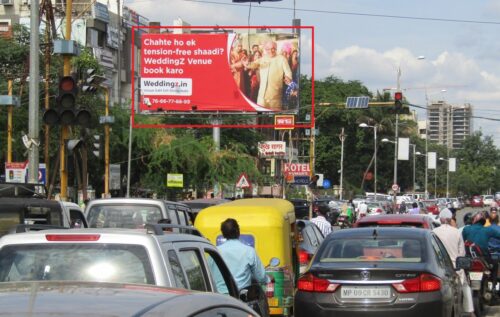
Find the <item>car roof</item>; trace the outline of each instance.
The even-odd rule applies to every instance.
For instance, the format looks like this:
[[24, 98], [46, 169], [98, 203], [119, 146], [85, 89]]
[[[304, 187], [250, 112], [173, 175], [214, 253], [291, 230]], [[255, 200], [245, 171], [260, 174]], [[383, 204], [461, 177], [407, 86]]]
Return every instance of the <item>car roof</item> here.
[[[229, 306], [238, 307], [248, 312], [255, 313], [236, 300], [228, 296], [207, 292], [198, 292], [184, 289], [161, 287], [149, 285], [65, 281], [40, 281], [33, 282], [0, 283], [0, 303], [3, 313], [22, 315], [34, 313], [55, 316], [89, 315], [94, 316], [150, 316], [186, 316], [204, 309], [222, 304]], [[169, 307], [175, 307], [174, 310], [165, 309]]]
[[91, 200], [88, 205], [91, 206], [97, 204], [150, 204], [159, 205], [163, 203], [173, 204], [188, 207], [186, 204], [180, 202], [176, 202], [158, 199], [148, 198], [106, 198], [102, 199], [99, 199]]
[[421, 239], [430, 234], [431, 230], [424, 230], [416, 228], [400, 227], [365, 227], [363, 228], [356, 228], [350, 229], [336, 230], [326, 237], [326, 239], [336, 239], [364, 237], [370, 236], [374, 236], [375, 231], [377, 237], [384, 236], [388, 237], [409, 238], [416, 238]]
[[[49, 242], [45, 239], [45, 235], [51, 234], [56, 235], [100, 235], [99, 240], [93, 243], [107, 243], [130, 244], [141, 244], [156, 238], [157, 239], [163, 242], [184, 241], [193, 241], [205, 243], [211, 243], [205, 238], [190, 234], [170, 232], [160, 235], [155, 235], [152, 233], [147, 233], [145, 229], [102, 228], [84, 228], [82, 229], [55, 229], [39, 231], [32, 231], [24, 233], [11, 234], [3, 236], [0, 240], [0, 244], [15, 244], [42, 243]], [[82, 243], [88, 243], [86, 240]], [[75, 243], [75, 241], [71, 241], [71, 243]]]
[[385, 214], [383, 215], [374, 215], [363, 217], [357, 221], [361, 223], [372, 222], [376, 222], [386, 220], [402, 221], [407, 222], [422, 222], [430, 218], [426, 215], [421, 214]]

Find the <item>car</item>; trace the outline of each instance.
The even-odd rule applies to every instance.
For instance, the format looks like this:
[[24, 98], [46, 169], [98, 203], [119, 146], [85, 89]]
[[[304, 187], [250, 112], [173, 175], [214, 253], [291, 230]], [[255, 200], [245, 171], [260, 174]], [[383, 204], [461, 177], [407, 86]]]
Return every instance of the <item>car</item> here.
[[287, 199], [294, 205], [295, 211], [295, 215], [296, 219], [308, 219], [309, 217], [309, 210], [310, 202], [305, 199], [295, 198], [291, 198], [293, 199]]
[[319, 246], [324, 239], [323, 235], [316, 225], [310, 221], [306, 220], [296, 220], [296, 225], [298, 233], [299, 248], [298, 249], [298, 255], [300, 270], [299, 268], [300, 274], [304, 272], [310, 261], [316, 252]]
[[419, 214], [412, 215], [408, 214], [388, 214], [384, 215], [376, 215], [368, 217], [363, 217], [358, 220], [353, 226], [354, 228], [367, 227], [411, 227], [429, 229], [433, 229], [440, 226], [439, 220], [433, 217], [427, 215]]
[[384, 206], [384, 203], [379, 201], [366, 201], [366, 203], [368, 207], [368, 215], [371, 216], [371, 215], [384, 214], [386, 213], [386, 210]]
[[237, 317], [258, 317], [257, 313], [251, 309], [244, 303], [228, 296], [217, 294], [192, 291], [184, 289], [159, 287], [148, 285], [85, 282], [52, 281], [27, 281], [12, 283], [0, 283], [0, 304], [2, 308], [2, 315], [17, 316], [101, 316], [184, 317], [188, 316], [193, 317], [228, 316]]
[[470, 203], [470, 207], [480, 207], [480, 208], [484, 207], [483, 197], [480, 195], [473, 195], [471, 198]]
[[161, 219], [168, 219], [172, 224], [185, 225], [191, 224], [189, 214], [191, 210], [187, 205], [180, 203], [156, 199], [140, 198], [111, 198], [107, 199], [98, 199], [90, 201], [86, 206], [85, 213], [90, 228], [129, 228], [134, 229], [139, 228], [143, 228], [146, 223], [157, 223]]
[[232, 200], [224, 199], [213, 198], [209, 199], [202, 199], [186, 200], [178, 202], [181, 203], [191, 208], [188, 211], [191, 223], [194, 223], [195, 219], [197, 215], [202, 209], [207, 208], [211, 206], [217, 205], [229, 202]]
[[38, 198], [4, 197], [0, 197], [0, 206], [3, 206], [0, 210], [0, 236], [4, 235], [15, 229], [16, 225], [45, 225], [56, 226], [66, 228], [70, 228], [77, 225], [83, 227], [87, 227], [87, 221], [80, 207], [74, 203]]
[[494, 196], [492, 195], [485, 195], [481, 196], [483, 197], [483, 204], [486, 206], [490, 206], [494, 200]]
[[[91, 228], [66, 230], [49, 230], [5, 235], [0, 240], [0, 282], [51, 280], [84, 281], [97, 282], [130, 283], [182, 288], [210, 292], [217, 292], [215, 281], [225, 283], [230, 295], [237, 298], [239, 294], [232, 276], [216, 248], [193, 227], [173, 225], [161, 225], [155, 224], [141, 230], [119, 229], [106, 228], [102, 229]], [[175, 227], [189, 233], [164, 232]]]
[[294, 298], [294, 317], [325, 316], [348, 317], [367, 316], [374, 312], [378, 316], [393, 317], [397, 316], [414, 317], [426, 316], [441, 317], [462, 316], [462, 291], [460, 279], [454, 268], [446, 249], [432, 231], [413, 228], [369, 228], [337, 230], [325, 238], [307, 270], [298, 280], [296, 294]]
[[434, 215], [438, 215], [440, 211], [439, 207], [436, 200], [425, 200], [421, 202], [425, 205], [427, 213], [433, 214]]

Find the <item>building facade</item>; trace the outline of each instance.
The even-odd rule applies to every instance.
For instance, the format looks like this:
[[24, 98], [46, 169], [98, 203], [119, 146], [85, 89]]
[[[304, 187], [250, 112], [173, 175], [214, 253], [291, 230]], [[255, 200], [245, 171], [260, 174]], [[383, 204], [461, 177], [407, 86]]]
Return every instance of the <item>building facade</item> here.
[[426, 135], [430, 141], [443, 145], [453, 149], [458, 149], [462, 147], [462, 144], [466, 137], [471, 135], [472, 129], [472, 105], [466, 104], [459, 106], [454, 106], [443, 101], [438, 101], [428, 105]]

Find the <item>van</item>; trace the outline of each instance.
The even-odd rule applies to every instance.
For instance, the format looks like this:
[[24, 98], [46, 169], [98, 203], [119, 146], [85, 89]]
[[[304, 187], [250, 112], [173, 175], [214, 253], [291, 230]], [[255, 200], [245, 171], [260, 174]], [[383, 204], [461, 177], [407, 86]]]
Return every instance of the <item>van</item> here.
[[191, 211], [187, 205], [181, 203], [157, 199], [139, 198], [112, 198], [108, 199], [98, 199], [90, 201], [86, 206], [85, 213], [90, 228], [144, 228], [146, 223], [157, 223], [161, 219], [169, 219], [171, 224], [185, 225], [191, 225], [189, 214]]

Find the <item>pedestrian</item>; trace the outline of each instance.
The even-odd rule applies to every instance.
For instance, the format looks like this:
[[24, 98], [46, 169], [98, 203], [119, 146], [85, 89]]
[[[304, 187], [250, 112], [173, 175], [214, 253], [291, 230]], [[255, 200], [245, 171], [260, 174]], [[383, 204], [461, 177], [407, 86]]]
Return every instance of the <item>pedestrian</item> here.
[[365, 201], [361, 201], [358, 206], [358, 219], [367, 215], [368, 210], [368, 206]]
[[[433, 232], [436, 234], [443, 244], [455, 268], [456, 266], [456, 257], [465, 256], [465, 248], [463, 239], [458, 229], [451, 225], [453, 216], [452, 212], [447, 207], [440, 212], [439, 217], [442, 224], [441, 226], [434, 229]], [[474, 310], [472, 298], [472, 292], [465, 275], [465, 271], [461, 270], [458, 273], [460, 277], [462, 285], [462, 289], [464, 297], [463, 304], [463, 310], [467, 313], [472, 314]]]
[[317, 226], [322, 233], [324, 237], [325, 237], [332, 232], [330, 221], [326, 220], [326, 217], [329, 211], [330, 211], [328, 206], [321, 204], [323, 205], [319, 205], [317, 213], [319, 214], [314, 218], [310, 221], [312, 222]]
[[417, 202], [413, 202], [412, 204], [412, 208], [409, 210], [408, 214], [419, 214], [420, 212], [420, 207], [419, 209], [418, 204]]

